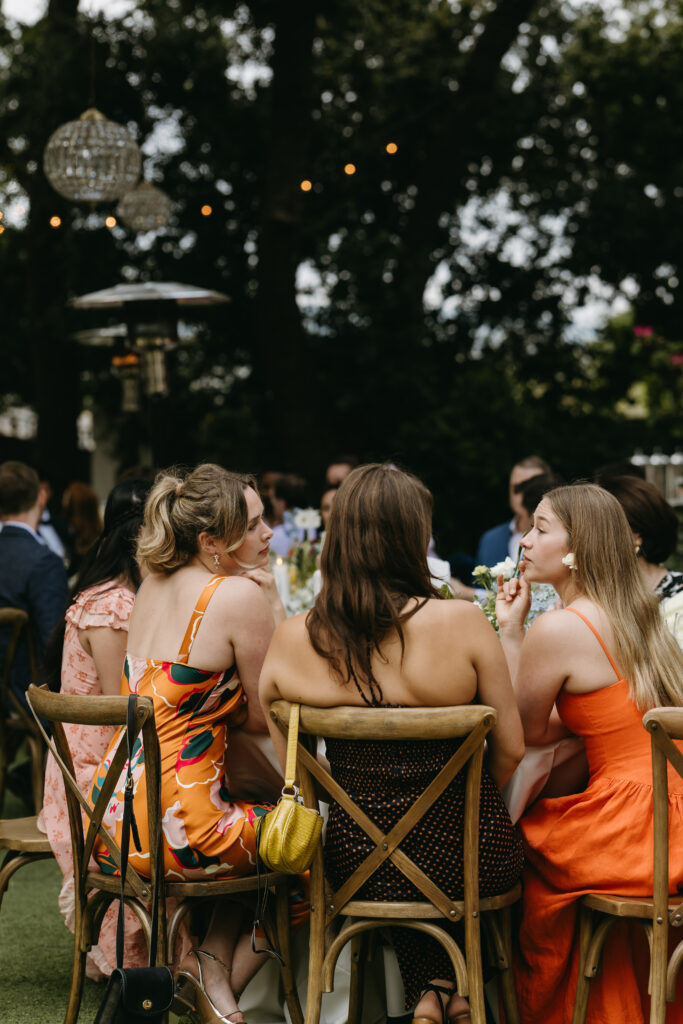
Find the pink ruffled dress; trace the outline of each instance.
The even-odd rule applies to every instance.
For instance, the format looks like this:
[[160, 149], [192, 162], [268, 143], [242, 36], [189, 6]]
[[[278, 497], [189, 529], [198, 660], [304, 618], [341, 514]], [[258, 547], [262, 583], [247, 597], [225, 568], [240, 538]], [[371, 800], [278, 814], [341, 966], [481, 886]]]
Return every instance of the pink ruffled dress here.
[[[81, 645], [78, 633], [79, 629], [103, 627], [127, 631], [135, 595], [131, 591], [115, 582], [110, 581], [89, 588], [80, 594], [67, 611], [61, 674], [61, 692], [81, 695], [98, 695], [102, 693], [94, 661]], [[64, 787], [61, 772], [53, 757], [49, 753], [46, 768], [44, 804], [38, 824], [46, 833], [63, 875], [63, 882], [59, 897], [59, 905], [67, 926], [73, 931], [74, 907], [74, 885], [71, 840]], [[114, 727], [70, 725], [66, 724], [64, 728], [72, 755], [76, 780], [84, 795], [88, 796], [94, 774], [102, 759], [114, 732]], [[116, 965], [115, 944], [117, 902], [108, 909], [101, 928], [99, 941], [87, 956], [86, 975], [96, 981], [109, 976]], [[126, 910], [125, 966], [143, 966], [147, 961], [144, 939], [138, 920], [131, 911]]]

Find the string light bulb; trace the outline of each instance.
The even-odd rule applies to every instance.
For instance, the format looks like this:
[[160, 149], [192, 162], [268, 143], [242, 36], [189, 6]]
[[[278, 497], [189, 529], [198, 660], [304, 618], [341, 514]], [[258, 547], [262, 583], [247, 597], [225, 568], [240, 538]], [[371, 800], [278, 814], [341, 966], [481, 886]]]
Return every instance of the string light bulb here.
[[398, 150], [398, 145], [394, 142], [389, 142], [385, 147], [386, 152], [391, 155], [395, 154]]
[[347, 163], [344, 167], [344, 173], [349, 176], [356, 174], [356, 166], [352, 163]]
[[202, 216], [207, 217], [211, 215], [213, 211], [212, 206], [208, 204], [204, 204], [201, 208], [200, 212]]
[[308, 192], [312, 190], [312, 183], [309, 179], [305, 179], [300, 182], [300, 189], [304, 192]]
[[106, 227], [111, 229], [116, 226], [117, 222], [116, 218], [110, 215], [106, 217], [105, 222]]
[[49, 223], [52, 228], [56, 228], [60, 227], [62, 222], [60, 217], [55, 215], [50, 218]]

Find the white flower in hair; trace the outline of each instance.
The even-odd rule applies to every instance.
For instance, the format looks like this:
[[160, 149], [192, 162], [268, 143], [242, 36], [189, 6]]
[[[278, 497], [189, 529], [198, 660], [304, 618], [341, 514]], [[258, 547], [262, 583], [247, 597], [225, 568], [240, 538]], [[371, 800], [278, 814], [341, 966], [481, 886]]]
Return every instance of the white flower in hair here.
[[299, 509], [295, 512], [294, 519], [294, 523], [297, 528], [307, 530], [315, 530], [319, 528], [321, 524], [321, 518], [318, 510], [308, 506], [308, 508]]
[[566, 566], [571, 570], [576, 569], [576, 565], [575, 556], [574, 552], [570, 552], [561, 559], [562, 563]]

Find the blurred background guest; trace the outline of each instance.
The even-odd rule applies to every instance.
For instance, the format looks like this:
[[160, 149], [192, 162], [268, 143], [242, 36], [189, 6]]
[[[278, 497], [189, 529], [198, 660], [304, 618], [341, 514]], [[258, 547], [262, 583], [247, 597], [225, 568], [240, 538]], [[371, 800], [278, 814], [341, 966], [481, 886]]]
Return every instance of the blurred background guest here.
[[259, 494], [264, 505], [264, 521], [272, 528], [280, 524], [283, 520], [282, 512], [277, 513], [273, 505], [273, 499], [277, 482], [281, 479], [284, 474], [280, 471], [272, 470], [267, 470], [261, 473], [258, 482], [258, 488]]
[[320, 500], [320, 512], [322, 524], [322, 529], [326, 530], [333, 503], [338, 489], [338, 484], [327, 488], [323, 493]]
[[270, 500], [277, 523], [273, 528], [273, 535], [270, 542], [270, 548], [278, 556], [286, 557], [293, 546], [306, 540], [306, 531], [296, 526], [295, 517], [297, 510], [309, 506], [309, 483], [302, 477], [295, 474], [282, 474], [275, 483], [273, 493]]
[[493, 527], [485, 532], [479, 539], [475, 564], [491, 566], [504, 560], [508, 556], [516, 560], [520, 541], [523, 531], [520, 526], [519, 518], [523, 511], [520, 494], [516, 490], [517, 486], [534, 476], [552, 472], [549, 464], [539, 456], [531, 455], [516, 462], [511, 471], [508, 484], [509, 502], [513, 515], [511, 520]]
[[663, 564], [676, 550], [678, 526], [678, 519], [675, 512], [655, 485], [638, 477], [637, 476], [603, 477], [601, 486], [615, 496], [623, 508], [638, 551], [638, 567], [647, 587], [654, 592], [661, 601], [683, 591], [683, 573], [670, 570]]
[[338, 486], [343, 480], [359, 463], [359, 459], [354, 454], [344, 454], [333, 457], [327, 467], [325, 476], [327, 483], [331, 486]]
[[[37, 655], [41, 658], [54, 628], [62, 620], [68, 599], [67, 577], [62, 561], [42, 540], [37, 531], [42, 509], [39, 477], [34, 469], [19, 461], [6, 461], [0, 467], [0, 607], [16, 607], [28, 613]], [[15, 655], [10, 683], [13, 691], [21, 701], [25, 703], [25, 691], [31, 681], [28, 650], [23, 639]], [[8, 641], [7, 631], [0, 631], [0, 659], [4, 657]]]
[[64, 516], [69, 532], [70, 545], [68, 570], [70, 578], [79, 572], [82, 559], [102, 530], [102, 522], [97, 494], [91, 486], [81, 481], [73, 481], [65, 489], [62, 500]]

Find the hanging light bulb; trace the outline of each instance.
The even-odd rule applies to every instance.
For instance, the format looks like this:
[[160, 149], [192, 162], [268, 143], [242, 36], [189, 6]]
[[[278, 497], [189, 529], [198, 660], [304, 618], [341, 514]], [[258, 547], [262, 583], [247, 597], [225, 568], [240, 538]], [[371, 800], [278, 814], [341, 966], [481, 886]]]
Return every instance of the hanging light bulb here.
[[168, 195], [160, 189], [146, 182], [142, 182], [131, 191], [125, 194], [118, 204], [116, 211], [118, 216], [128, 227], [137, 232], [143, 232], [160, 229], [168, 224], [172, 214], [172, 202]]
[[141, 166], [140, 150], [127, 128], [106, 118], [100, 111], [91, 106], [78, 120], [65, 123], [54, 131], [45, 148], [43, 162], [45, 173], [52, 187], [65, 198], [78, 201], [103, 202], [118, 199], [133, 188], [139, 178]]

